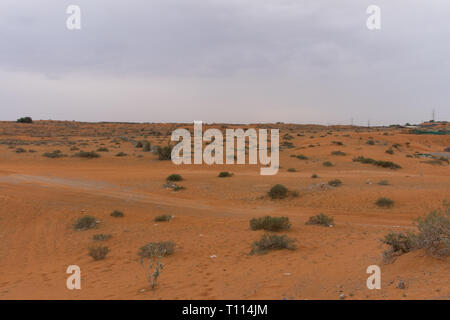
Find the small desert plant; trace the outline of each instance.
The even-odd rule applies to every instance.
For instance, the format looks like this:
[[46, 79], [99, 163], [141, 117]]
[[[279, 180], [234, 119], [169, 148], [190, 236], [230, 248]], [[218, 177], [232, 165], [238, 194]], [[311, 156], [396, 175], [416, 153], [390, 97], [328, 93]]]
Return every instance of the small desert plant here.
[[394, 152], [392, 148], [390, 148], [385, 151], [385, 152], [392, 155], [393, 153], [394, 155]]
[[330, 161], [326, 161], [322, 163], [323, 166], [330, 167], [334, 165], [330, 162]]
[[378, 185], [385, 186], [386, 186], [390, 185], [388, 180], [382, 180], [378, 182]]
[[145, 245], [141, 247], [138, 253], [138, 255], [142, 258], [148, 258], [154, 256], [160, 256], [162, 257], [171, 255], [174, 252], [175, 244], [173, 241], [166, 241], [164, 242], [152, 242]]
[[296, 172], [296, 169], [294, 168], [290, 168], [286, 171], [291, 172]]
[[102, 148], [97, 149], [97, 152], [109, 152], [109, 149], [105, 147], [100, 147]]
[[341, 146], [344, 144], [340, 141], [332, 141], [332, 145], [333, 144]]
[[18, 153], [25, 153], [26, 151], [26, 150], [22, 148], [19, 148], [15, 149], [15, 152]]
[[181, 181], [183, 180], [182, 176], [178, 174], [173, 174], [169, 175], [166, 179], [168, 181], [176, 182]]
[[223, 178], [228, 177], [232, 177], [232, 174], [226, 171], [222, 172], [220, 172], [218, 176], [218, 177]]
[[143, 141], [143, 152], [149, 152], [151, 149], [151, 144], [147, 141]]
[[288, 195], [288, 189], [284, 186], [280, 184], [277, 184], [273, 186], [268, 193], [269, 196], [273, 199], [282, 199], [287, 197]]
[[339, 151], [335, 151], [331, 152], [332, 155], [339, 156], [345, 156], [346, 154], [345, 152]]
[[95, 227], [97, 223], [97, 221], [94, 217], [87, 215], [86, 215], [78, 219], [77, 219], [77, 220], [73, 226], [75, 230], [83, 231], [84, 230], [90, 229]]
[[396, 169], [402, 168], [401, 167], [401, 166], [390, 161], [375, 160], [370, 158], [366, 158], [362, 156], [360, 156], [353, 159], [354, 162], [360, 162], [366, 164], [371, 164], [385, 168]]
[[27, 123], [29, 124], [33, 122], [32, 118], [30, 117], [24, 117], [17, 119], [17, 121], [15, 122], [20, 123]]
[[337, 187], [341, 185], [342, 183], [342, 181], [338, 179], [334, 179], [329, 181], [328, 180], [328, 185], [335, 187]]
[[168, 146], [161, 147], [159, 146], [157, 147], [156, 151], [159, 160], [171, 160], [171, 158], [172, 146], [168, 145]]
[[268, 231], [274, 231], [287, 230], [289, 229], [291, 225], [288, 217], [278, 217], [264, 216], [266, 217], [258, 218], [254, 218], [250, 220], [250, 228], [253, 230], [260, 230], [262, 229]]
[[302, 154], [300, 154], [296, 156], [297, 159], [302, 160], [308, 160], [308, 157]]
[[314, 179], [319, 177], [318, 176], [317, 174], [316, 174], [314, 174], [310, 177]]
[[375, 145], [375, 142], [373, 140], [369, 140], [365, 143], [368, 145]]
[[110, 216], [118, 218], [116, 217], [124, 217], [124, 216], [123, 212], [116, 210], [114, 210], [110, 215]]
[[66, 157], [66, 155], [62, 154], [63, 153], [59, 150], [54, 150], [56, 151], [48, 152], [44, 153], [43, 156], [49, 158], [57, 158]]
[[319, 214], [315, 216], [311, 216], [309, 219], [306, 223], [308, 225], [315, 225], [332, 226], [334, 225], [334, 220], [332, 217], [328, 217], [328, 216], [322, 213]]
[[73, 155], [76, 157], [92, 159], [95, 158], [99, 158], [100, 156], [99, 154], [93, 151], [85, 152], [86, 151], [81, 151]]
[[295, 239], [288, 238], [285, 234], [281, 236], [270, 234], [264, 234], [260, 240], [253, 242], [250, 254], [258, 253], [259, 254], [263, 254], [270, 250], [274, 250], [287, 249], [292, 250], [296, 248], [294, 243]]
[[100, 260], [104, 259], [109, 252], [110, 251], [109, 247], [103, 246], [105, 247], [99, 246], [97, 247], [93, 247], [89, 248], [89, 255], [95, 260]]
[[394, 206], [394, 201], [388, 198], [384, 197], [379, 197], [381, 198], [378, 198], [375, 204], [380, 207], [385, 208], [390, 208]]
[[119, 157], [123, 157], [129, 155], [123, 152], [120, 152], [118, 153], [114, 156]]
[[173, 217], [170, 215], [164, 214], [166, 215], [161, 215], [154, 218], [154, 221], [157, 222], [163, 222], [172, 220]]
[[419, 231], [419, 233], [414, 238], [414, 245], [418, 248], [424, 248], [433, 255], [438, 256], [446, 256], [450, 255], [450, 204], [444, 202], [445, 209], [431, 211], [429, 214], [422, 218], [418, 218], [415, 223]]
[[110, 234], [97, 234], [93, 235], [93, 240], [98, 241], [105, 241], [111, 238], [113, 236]]
[[[157, 243], [150, 243], [142, 247], [141, 248], [139, 253], [140, 257], [140, 263], [144, 271], [147, 280], [151, 286], [153, 290], [157, 284], [157, 280], [163, 269], [163, 265], [161, 262], [162, 258], [169, 255], [173, 253], [174, 243], [172, 242], [161, 242]], [[146, 259], [148, 260], [146, 264]]]
[[187, 189], [183, 186], [176, 185], [171, 189], [174, 191], [179, 191]]

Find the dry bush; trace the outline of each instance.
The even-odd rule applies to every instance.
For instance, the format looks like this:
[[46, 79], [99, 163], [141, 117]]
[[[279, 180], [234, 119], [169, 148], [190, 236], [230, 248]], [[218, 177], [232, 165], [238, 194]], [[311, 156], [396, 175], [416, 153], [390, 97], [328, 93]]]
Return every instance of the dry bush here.
[[173, 241], [165, 241], [163, 242], [152, 242], [145, 245], [141, 247], [138, 253], [138, 255], [142, 258], [149, 258], [153, 256], [160, 256], [162, 257], [171, 255], [174, 252], [175, 244]]
[[283, 199], [287, 197], [288, 195], [288, 189], [284, 186], [280, 184], [277, 184], [273, 186], [268, 193], [269, 196], [273, 199]]
[[256, 254], [254, 253], [262, 254], [266, 253], [270, 250], [276, 250], [287, 249], [292, 250], [296, 248], [294, 243], [295, 239], [288, 238], [285, 234], [281, 236], [270, 234], [264, 234], [259, 241], [253, 241], [252, 248], [250, 254]]
[[391, 199], [384, 197], [379, 197], [375, 203], [378, 207], [386, 208], [390, 208], [394, 206], [394, 201]]
[[97, 222], [96, 218], [93, 217], [88, 215], [86, 215], [76, 220], [73, 226], [75, 230], [77, 230], [81, 231], [93, 228], [96, 226]]
[[154, 218], [155, 223], [156, 222], [161, 222], [170, 221], [174, 218], [170, 215], [164, 214], [166, 215], [161, 215]]
[[334, 225], [334, 220], [332, 217], [328, 217], [328, 216], [322, 213], [319, 214], [315, 216], [311, 216], [307, 222], [304, 224], [311, 225], [321, 225], [329, 227]]
[[100, 260], [104, 259], [109, 252], [110, 251], [109, 247], [103, 246], [105, 247], [99, 246], [97, 247], [93, 247], [89, 248], [89, 255], [95, 260]]
[[266, 217], [258, 218], [254, 218], [250, 220], [250, 228], [253, 230], [260, 230], [262, 229], [268, 231], [277, 231], [286, 230], [290, 229], [291, 225], [288, 217], [276, 217], [264, 216]]

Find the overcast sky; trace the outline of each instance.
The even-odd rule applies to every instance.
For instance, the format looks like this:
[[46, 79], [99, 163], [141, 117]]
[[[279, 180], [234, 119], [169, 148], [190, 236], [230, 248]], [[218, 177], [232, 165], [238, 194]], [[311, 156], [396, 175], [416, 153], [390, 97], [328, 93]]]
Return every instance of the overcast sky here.
[[[353, 117], [355, 124], [391, 124], [429, 120], [434, 107], [437, 120], [450, 120], [450, 0], [440, 0], [211, 0], [0, 0], [0, 120], [14, 120], [21, 116], [30, 116], [36, 119], [95, 121], [190, 122], [196, 120], [239, 123], [279, 121], [301, 123], [348, 124]], [[81, 8], [82, 30], [69, 31], [66, 27], [66, 8], [73, 3]], [[381, 30], [371, 31], [366, 28], [367, 7], [372, 4], [381, 7]]]

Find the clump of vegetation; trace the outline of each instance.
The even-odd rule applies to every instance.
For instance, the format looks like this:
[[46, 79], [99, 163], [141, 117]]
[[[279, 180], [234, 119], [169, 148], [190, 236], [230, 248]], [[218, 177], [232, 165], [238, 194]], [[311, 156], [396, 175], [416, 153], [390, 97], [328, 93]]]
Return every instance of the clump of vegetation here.
[[160, 256], [162, 257], [171, 255], [174, 252], [175, 244], [173, 241], [165, 241], [163, 242], [152, 242], [145, 245], [141, 247], [138, 253], [138, 255], [142, 258], [149, 258], [153, 256]]
[[95, 260], [100, 260], [104, 259], [109, 252], [110, 251], [109, 247], [103, 246], [96, 246], [98, 247], [93, 247], [89, 248], [89, 255]]
[[24, 123], [31, 124], [33, 121], [31, 117], [24, 117], [17, 119], [17, 121], [15, 122], [20, 123]]
[[286, 171], [291, 172], [296, 172], [296, 169], [294, 168], [290, 168]]
[[283, 199], [287, 197], [288, 195], [288, 190], [285, 186], [280, 184], [277, 184], [273, 186], [268, 193], [269, 196], [273, 199]]
[[375, 204], [380, 207], [385, 208], [389, 208], [393, 207], [394, 203], [394, 201], [388, 198], [384, 197], [379, 197], [381, 198], [378, 198]]
[[394, 155], [394, 152], [392, 148], [390, 148], [385, 151], [385, 152], [392, 155], [393, 153]]
[[151, 146], [150, 142], [146, 141], [143, 141], [143, 146], [142, 148], [143, 152], [150, 152], [151, 150]]
[[308, 157], [302, 154], [300, 154], [296, 156], [297, 159], [302, 160], [308, 160]]
[[314, 174], [310, 177], [314, 179], [318, 178], [318, 175], [317, 174]]
[[367, 141], [366, 144], [369, 145], [375, 145], [375, 144], [374, 140], [371, 139]]
[[147, 280], [151, 286], [152, 290], [156, 287], [157, 281], [163, 269], [163, 265], [161, 261], [162, 258], [169, 255], [173, 253], [174, 243], [169, 241], [169, 242], [150, 243], [142, 247], [141, 248], [139, 253], [140, 257], [140, 263], [144, 271]]
[[98, 241], [105, 241], [111, 238], [113, 236], [110, 234], [97, 234], [93, 235], [93, 240]]
[[81, 151], [73, 155], [76, 157], [92, 159], [95, 158], [99, 158], [100, 156], [99, 154], [93, 151], [85, 152], [87, 151]]
[[116, 218], [119, 217], [124, 217], [124, 216], [123, 212], [116, 210], [115, 210], [109, 215]]
[[254, 218], [250, 220], [250, 226], [251, 230], [260, 230], [262, 229], [268, 231], [277, 231], [286, 230], [290, 229], [291, 225], [288, 217], [278, 217], [264, 216], [266, 217], [258, 218]]
[[66, 157], [65, 153], [64, 155], [60, 150], [54, 150], [56, 151], [48, 152], [44, 153], [43, 156], [49, 158], [59, 158]]
[[323, 166], [330, 167], [334, 165], [330, 162], [330, 161], [326, 161], [322, 163]]
[[334, 225], [334, 220], [332, 217], [328, 217], [328, 216], [322, 213], [319, 214], [315, 216], [311, 216], [307, 222], [306, 221], [306, 225], [321, 225], [329, 227]]
[[123, 157], [128, 155], [129, 154], [122, 152], [117, 153], [115, 156], [118, 157]]
[[158, 146], [156, 150], [157, 155], [159, 160], [171, 160], [171, 158], [172, 146], [168, 145], [163, 147]]
[[382, 180], [378, 182], [378, 185], [385, 186], [386, 186], [390, 185], [388, 180]]
[[443, 257], [450, 256], [450, 204], [444, 201], [444, 209], [434, 210], [421, 219], [420, 217], [415, 221], [415, 225], [418, 229], [418, 233], [413, 233], [411, 232], [406, 234], [400, 233], [390, 233], [381, 240], [382, 242], [391, 246], [391, 248], [383, 253], [383, 256], [386, 262], [391, 262], [393, 258], [413, 250], [421, 249], [425, 249], [428, 254], [437, 257]]
[[218, 177], [223, 178], [228, 177], [232, 177], [232, 174], [226, 171], [222, 172], [220, 172], [218, 176]]
[[385, 168], [395, 169], [399, 169], [402, 167], [401, 166], [390, 161], [386, 161], [376, 160], [370, 158], [366, 158], [362, 156], [360, 156], [353, 159], [353, 162], [358, 162], [366, 164], [371, 164]]
[[179, 191], [187, 189], [183, 186], [176, 185], [171, 189], [174, 191]]
[[339, 151], [335, 151], [331, 152], [332, 155], [339, 156], [345, 156], [346, 154], [345, 152]]
[[181, 181], [183, 180], [182, 176], [178, 174], [173, 174], [169, 175], [166, 179], [168, 181], [176, 182]]
[[341, 146], [344, 144], [340, 141], [332, 141], [332, 144], [340, 146]]
[[338, 179], [334, 179], [329, 181], [328, 180], [328, 185], [335, 187], [337, 187], [341, 185], [342, 183], [342, 181]]
[[75, 230], [81, 231], [93, 228], [96, 226], [97, 222], [97, 221], [94, 217], [87, 215], [86, 215], [78, 219], [77, 220], [73, 226]]
[[296, 247], [294, 243], [295, 239], [289, 238], [285, 235], [280, 236], [272, 234], [264, 234], [260, 240], [253, 242], [250, 254], [262, 254], [266, 253], [270, 250], [279, 250], [283, 249], [294, 250]]
[[97, 152], [109, 152], [109, 149], [105, 147], [100, 147], [102, 148], [99, 148], [98, 147]]
[[15, 151], [17, 153], [24, 153], [27, 151], [23, 148], [16, 148]]
[[173, 217], [170, 215], [164, 214], [166, 215], [161, 215], [154, 218], [154, 221], [157, 222], [166, 222], [171, 221]]

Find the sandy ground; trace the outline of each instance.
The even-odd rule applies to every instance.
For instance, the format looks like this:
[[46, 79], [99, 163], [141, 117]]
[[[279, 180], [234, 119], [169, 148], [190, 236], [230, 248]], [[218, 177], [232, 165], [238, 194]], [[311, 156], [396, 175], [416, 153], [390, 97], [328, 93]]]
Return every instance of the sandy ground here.
[[[150, 141], [154, 145], [164, 145], [175, 125], [149, 124], [94, 124], [42, 121], [29, 125], [0, 121], [0, 299], [337, 299], [344, 293], [346, 299], [450, 299], [450, 264], [448, 259], [437, 259], [421, 251], [410, 252], [389, 264], [383, 264], [382, 254], [388, 247], [379, 241], [388, 232], [414, 230], [412, 220], [440, 207], [444, 199], [450, 200], [450, 172], [448, 163], [434, 164], [416, 153], [442, 153], [450, 144], [450, 136], [410, 135], [396, 129], [382, 129], [280, 125], [280, 142], [289, 141], [293, 147], [284, 147], [280, 154], [280, 172], [274, 176], [261, 176], [257, 165], [175, 165], [170, 161], [160, 161], [150, 152], [145, 152], [121, 138]], [[260, 238], [264, 231], [250, 231], [249, 219], [266, 215], [290, 217], [292, 229], [281, 233], [296, 239], [297, 249], [273, 251], [263, 255], [249, 255], [252, 242]], [[175, 253], [163, 259], [164, 268], [157, 287], [152, 291], [146, 280], [136, 252], [149, 241], [175, 241]], [[94, 261], [88, 254], [88, 248], [98, 243], [91, 238], [97, 233], [112, 234], [111, 239], [100, 243], [112, 249], [105, 260]], [[369, 290], [366, 286], [368, 265], [380, 265], [382, 272], [382, 290]], [[278, 182], [299, 193], [297, 198], [269, 200], [267, 191]], [[394, 170], [353, 162], [353, 158], [360, 155], [378, 160], [389, 160], [401, 165], [402, 169]], [[66, 268], [74, 264], [81, 267], [82, 290], [68, 290]], [[95, 229], [75, 231], [72, 226], [76, 219], [87, 213], [101, 221]], [[334, 227], [304, 225], [309, 217], [323, 212], [335, 218]], [[173, 173], [181, 174], [184, 180], [178, 183], [187, 189], [176, 192], [162, 187], [167, 176]], [[97, 160], [71, 157], [78, 150], [71, 150], [74, 146], [86, 151], [108, 148]], [[374, 202], [381, 196], [395, 200], [394, 208], [379, 209]], [[60, 149], [68, 158], [49, 159], [41, 154]], [[161, 214], [174, 215], [173, 221], [155, 223], [152, 219]], [[319, 186], [335, 178], [342, 180], [342, 186], [335, 188]], [[217, 178], [221, 170], [234, 173], [232, 178]], [[112, 210], [124, 211], [124, 218], [110, 217]], [[392, 155], [384, 152], [394, 144], [399, 144]], [[309, 160], [300, 160], [290, 155], [305, 154]], [[345, 152], [344, 156], [330, 155], [337, 150]], [[396, 288], [401, 280], [407, 285], [405, 289]], [[323, 161], [332, 161], [333, 167], [322, 166]], [[378, 185], [379, 180], [388, 180], [389, 186]], [[118, 152], [128, 153], [126, 157], [115, 157]], [[365, 143], [372, 136], [375, 146]], [[293, 136], [290, 140], [282, 139], [285, 134]], [[23, 148], [27, 152], [17, 153], [16, 148]], [[310, 178], [313, 173], [318, 175], [317, 179]]]

